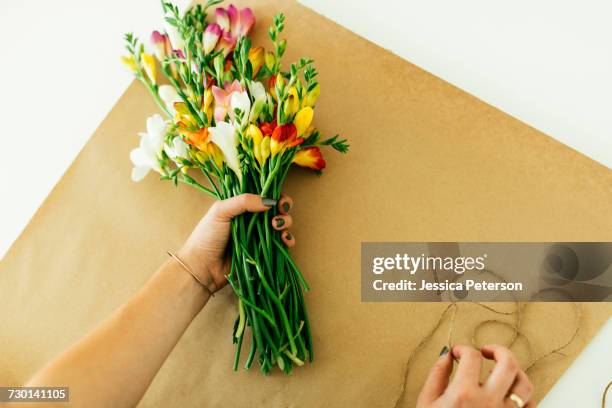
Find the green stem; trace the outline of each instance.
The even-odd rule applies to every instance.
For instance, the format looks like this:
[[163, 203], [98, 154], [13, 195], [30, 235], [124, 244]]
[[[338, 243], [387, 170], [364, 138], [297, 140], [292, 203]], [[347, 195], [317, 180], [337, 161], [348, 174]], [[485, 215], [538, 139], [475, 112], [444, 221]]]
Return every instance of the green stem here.
[[194, 180], [190, 178], [189, 179], [182, 177], [184, 178], [178, 178], [176, 179], [183, 183], [189, 185], [198, 189], [204, 192], [217, 199], [221, 198], [213, 191], [205, 187], [198, 183]]
[[159, 89], [157, 85], [151, 84], [147, 84], [150, 91], [158, 105], [162, 110], [168, 117], [168, 118], [172, 118], [172, 115], [169, 110], [164, 101], [160, 97], [158, 89]]
[[240, 353], [242, 345], [244, 334], [244, 330], [239, 337], [237, 341], [237, 349], [235, 354], [233, 367], [233, 371], [237, 371], [237, 369], [240, 357]]
[[217, 187], [209, 173], [205, 169], [201, 168], [200, 169], [202, 172], [207, 178], [210, 184], [214, 189], [218, 198], [221, 197], [221, 193], [219, 192], [218, 187]]
[[296, 273], [297, 276], [300, 282], [303, 286], [306, 291], [310, 290], [310, 289], [305, 279], [295, 264], [286, 250], [281, 243], [278, 242], [278, 240], [274, 240], [275, 245], [276, 245], [282, 255], [283, 254], [287, 259], [289, 264]]
[[259, 265], [255, 263], [255, 267], [258, 274], [265, 289], [276, 304], [279, 310], [280, 316], [288, 336], [291, 348], [291, 352], [295, 354], [297, 352], [297, 348], [293, 339], [292, 330], [289, 323], [286, 313], [282, 304], [279, 299], [274, 292], [267, 282]]
[[280, 165], [281, 161], [280, 157], [277, 157], [276, 163], [268, 176], [266, 181], [263, 187], [262, 186], [261, 196], [265, 197], [265, 196], [267, 192], [271, 186], [275, 176], [278, 172], [280, 168]]

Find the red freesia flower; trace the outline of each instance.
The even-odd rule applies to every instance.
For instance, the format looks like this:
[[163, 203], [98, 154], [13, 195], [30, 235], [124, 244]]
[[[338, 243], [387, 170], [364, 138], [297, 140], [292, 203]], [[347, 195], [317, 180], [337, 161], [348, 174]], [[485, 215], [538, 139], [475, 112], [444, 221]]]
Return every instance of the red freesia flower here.
[[301, 137], [297, 137], [297, 130], [294, 123], [281, 125], [276, 127], [272, 133], [270, 145], [271, 149], [272, 155], [275, 155], [280, 152], [287, 148], [295, 147], [301, 144], [305, 139]]
[[261, 123], [260, 128], [261, 131], [264, 136], [271, 136], [273, 132], [277, 126], [277, 122], [275, 118], [272, 122], [265, 122]]
[[288, 140], [294, 139], [297, 134], [297, 130], [294, 124], [286, 124], [278, 126], [275, 128], [272, 134], [272, 139], [279, 143], [282, 143]]

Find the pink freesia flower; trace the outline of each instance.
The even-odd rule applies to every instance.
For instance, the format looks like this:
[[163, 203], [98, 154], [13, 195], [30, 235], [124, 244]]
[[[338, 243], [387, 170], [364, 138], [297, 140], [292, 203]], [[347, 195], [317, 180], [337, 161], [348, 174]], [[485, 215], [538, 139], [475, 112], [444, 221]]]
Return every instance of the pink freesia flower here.
[[185, 55], [183, 51], [180, 49], [176, 49], [174, 50], [173, 51], [174, 55], [175, 55], [181, 59], [185, 59]]
[[245, 8], [238, 10], [234, 5], [230, 5], [227, 10], [229, 16], [230, 22], [230, 27], [232, 35], [236, 37], [240, 37], [248, 35], [255, 23], [255, 18], [253, 13], [250, 8]]
[[216, 9], [216, 23], [219, 25], [221, 29], [225, 31], [229, 31], [230, 29], [230, 21], [228, 13], [225, 9], [220, 7]]
[[222, 50], [225, 57], [231, 52], [232, 52], [236, 45], [237, 40], [236, 37], [232, 36], [229, 31], [223, 31], [216, 48], [218, 50]]
[[226, 115], [231, 107], [231, 100], [232, 94], [236, 92], [241, 93], [244, 91], [237, 80], [235, 80], [231, 83], [227, 82], [224, 85], [224, 89], [213, 85], [212, 87], [212, 91], [215, 102], [214, 115], [216, 121], [219, 122], [224, 120]]
[[224, 49], [224, 55], [227, 56], [234, 48], [237, 42], [238, 38], [248, 35], [255, 23], [255, 18], [251, 9], [247, 8], [239, 9], [233, 5], [230, 5], [227, 9], [221, 8], [216, 8], [216, 23], [222, 30], [220, 40], [217, 44], [217, 50]]
[[167, 36], [157, 31], [153, 31], [150, 40], [152, 45], [153, 51], [157, 59], [161, 61], [165, 58], [166, 54], [166, 46]]
[[203, 37], [203, 47], [206, 54], [210, 53], [214, 48], [218, 41], [221, 36], [222, 30], [220, 26], [216, 23], [212, 23], [207, 26], [204, 32]]

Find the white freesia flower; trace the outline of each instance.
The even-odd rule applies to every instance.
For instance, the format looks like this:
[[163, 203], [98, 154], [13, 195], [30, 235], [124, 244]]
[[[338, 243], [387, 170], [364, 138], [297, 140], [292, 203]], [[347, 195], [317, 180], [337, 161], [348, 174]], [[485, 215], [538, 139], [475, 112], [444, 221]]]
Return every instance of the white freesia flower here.
[[234, 126], [226, 122], [217, 122], [216, 126], [208, 128], [212, 142], [223, 152], [225, 160], [228, 165], [236, 174], [241, 181], [242, 179], [242, 175], [238, 155], [237, 147], [238, 139]]
[[258, 116], [261, 112], [264, 106], [268, 101], [268, 97], [264, 86], [261, 82], [253, 81], [250, 85], [251, 94], [254, 101], [249, 116], [249, 121], [252, 122], [256, 120]]
[[167, 155], [176, 163], [180, 165], [182, 163], [178, 163], [178, 159], [184, 159], [188, 157], [188, 147], [186, 143], [179, 137], [175, 137], [172, 141], [172, 145], [165, 145], [164, 149]]
[[174, 105], [175, 102], [182, 102], [182, 99], [174, 87], [169, 85], [160, 85], [158, 91], [159, 95], [162, 100], [166, 105], [171, 114], [174, 115], [176, 112]]
[[[175, 26], [172, 25], [166, 21], [164, 21], [164, 28], [168, 36], [173, 50], [181, 50], [185, 47], [185, 42]], [[171, 12], [166, 13], [166, 17], [175, 18]]]
[[[247, 122], [249, 118], [251, 103], [248, 93], [245, 91], [240, 92], [234, 92], [231, 94], [230, 105], [231, 108], [230, 115], [234, 125], [239, 126]], [[235, 113], [233, 112], [237, 109], [243, 112], [242, 122], [239, 125], [234, 119]]]
[[256, 81], [252, 81], [250, 85], [251, 93], [253, 97], [254, 101], [262, 100], [265, 102], [267, 99], [267, 94], [264, 85], [260, 82]]
[[162, 171], [159, 158], [163, 148], [167, 125], [160, 115], [156, 114], [147, 119], [147, 133], [143, 132], [139, 133], [140, 138], [140, 144], [138, 148], [132, 150], [130, 154], [130, 158], [134, 165], [131, 176], [133, 181], [140, 181], [148, 174], [151, 169], [161, 173]]

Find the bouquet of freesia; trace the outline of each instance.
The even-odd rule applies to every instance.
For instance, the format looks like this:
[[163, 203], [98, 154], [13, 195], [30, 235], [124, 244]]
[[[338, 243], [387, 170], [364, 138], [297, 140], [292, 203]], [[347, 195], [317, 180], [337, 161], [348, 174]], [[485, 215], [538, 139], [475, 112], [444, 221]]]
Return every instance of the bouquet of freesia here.
[[[190, 185], [218, 199], [223, 199], [244, 193], [252, 193], [277, 199], [292, 163], [320, 172], [326, 166], [319, 147], [329, 146], [343, 153], [348, 151], [348, 143], [337, 136], [324, 139], [312, 124], [315, 106], [320, 90], [312, 60], [303, 58], [283, 72], [281, 62], [287, 41], [279, 38], [284, 26], [284, 14], [276, 14], [268, 31], [272, 44], [271, 50], [253, 46], [248, 36], [256, 21], [250, 8], [238, 9], [232, 5], [227, 8], [216, 8], [213, 19], [208, 17], [211, 8], [221, 0], [210, 0], [204, 5], [196, 5], [182, 14], [172, 3], [162, 2], [165, 19], [163, 32], [154, 31], [151, 37], [152, 54], [131, 34], [125, 35], [127, 56], [121, 57], [138, 79], [144, 83], [167, 118], [155, 114], [147, 120], [147, 133], [141, 133], [140, 146], [130, 153], [134, 165], [132, 180], [141, 180], [152, 169], [161, 174], [162, 179]], [[265, 213], [241, 215], [232, 221], [232, 262], [228, 280], [238, 299], [238, 313], [233, 332], [233, 341], [237, 344], [234, 366], [236, 370], [247, 326], [252, 336], [251, 348], [244, 367], [250, 368], [256, 356], [263, 372], [267, 373], [276, 365], [287, 373], [313, 358], [311, 331], [303, 293], [309, 287], [281, 240], [279, 233], [270, 227], [270, 218], [276, 214], [274, 209]], [[158, 67], [162, 71], [169, 84], [158, 83]]]

